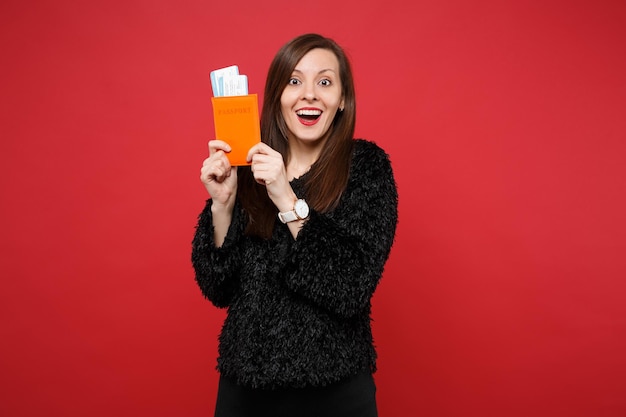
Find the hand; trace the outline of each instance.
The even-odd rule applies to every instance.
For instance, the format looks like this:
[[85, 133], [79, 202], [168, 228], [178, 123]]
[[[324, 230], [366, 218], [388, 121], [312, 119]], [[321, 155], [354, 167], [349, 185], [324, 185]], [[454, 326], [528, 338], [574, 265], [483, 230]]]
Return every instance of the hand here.
[[209, 153], [210, 157], [204, 160], [200, 177], [202, 182], [213, 200], [213, 204], [233, 207], [237, 189], [237, 175], [236, 167], [232, 167], [225, 153], [230, 152], [231, 148], [227, 143], [219, 140], [212, 140], [208, 142]]
[[251, 164], [251, 170], [256, 181], [260, 184], [265, 185], [269, 196], [279, 210], [280, 211], [287, 211], [292, 209], [294, 202], [297, 198], [289, 183], [282, 155], [263, 142], [260, 142], [252, 147], [248, 152], [247, 159]]

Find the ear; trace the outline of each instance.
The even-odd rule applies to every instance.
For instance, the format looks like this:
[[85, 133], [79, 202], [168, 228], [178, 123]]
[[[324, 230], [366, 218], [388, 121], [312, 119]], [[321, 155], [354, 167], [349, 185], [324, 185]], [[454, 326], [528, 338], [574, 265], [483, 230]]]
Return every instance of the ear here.
[[345, 103], [344, 99], [342, 99], [339, 106], [339, 111], [342, 112], [344, 111]]

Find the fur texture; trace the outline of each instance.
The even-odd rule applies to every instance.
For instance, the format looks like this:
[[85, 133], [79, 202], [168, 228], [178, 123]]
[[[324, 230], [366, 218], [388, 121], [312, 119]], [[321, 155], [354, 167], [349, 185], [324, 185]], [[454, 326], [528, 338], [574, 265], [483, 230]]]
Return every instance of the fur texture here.
[[[200, 216], [192, 246], [192, 261], [200, 290], [216, 307], [228, 307], [228, 313], [219, 338], [218, 370], [242, 384], [257, 388], [323, 386], [367, 369], [376, 371], [376, 355], [370, 324], [371, 299], [381, 277], [394, 240], [397, 223], [397, 189], [388, 155], [372, 141], [356, 140], [348, 185], [337, 208], [324, 214], [313, 211], [295, 241], [286, 226], [277, 221], [272, 239], [263, 240], [243, 235], [246, 217], [237, 204], [225, 243], [219, 249], [214, 246], [210, 198]], [[305, 198], [302, 177], [292, 181], [292, 186], [298, 197]]]

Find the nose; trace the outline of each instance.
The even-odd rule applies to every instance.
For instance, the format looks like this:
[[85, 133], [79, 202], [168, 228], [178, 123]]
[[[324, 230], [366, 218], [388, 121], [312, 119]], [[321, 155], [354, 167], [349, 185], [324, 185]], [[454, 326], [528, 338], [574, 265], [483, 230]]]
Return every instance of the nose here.
[[308, 83], [304, 85], [303, 98], [304, 99], [308, 101], [313, 101], [317, 99], [314, 85], [310, 83]]

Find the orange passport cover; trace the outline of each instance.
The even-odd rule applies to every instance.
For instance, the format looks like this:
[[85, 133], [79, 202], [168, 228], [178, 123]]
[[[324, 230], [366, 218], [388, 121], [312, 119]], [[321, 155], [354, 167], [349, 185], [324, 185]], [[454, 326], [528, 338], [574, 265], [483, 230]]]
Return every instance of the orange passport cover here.
[[222, 140], [230, 145], [232, 149], [230, 153], [226, 153], [232, 166], [250, 165], [245, 159], [250, 148], [260, 141], [260, 125], [258, 107], [258, 99], [256, 93], [243, 96], [234, 96], [212, 97], [213, 113], [216, 139]]

